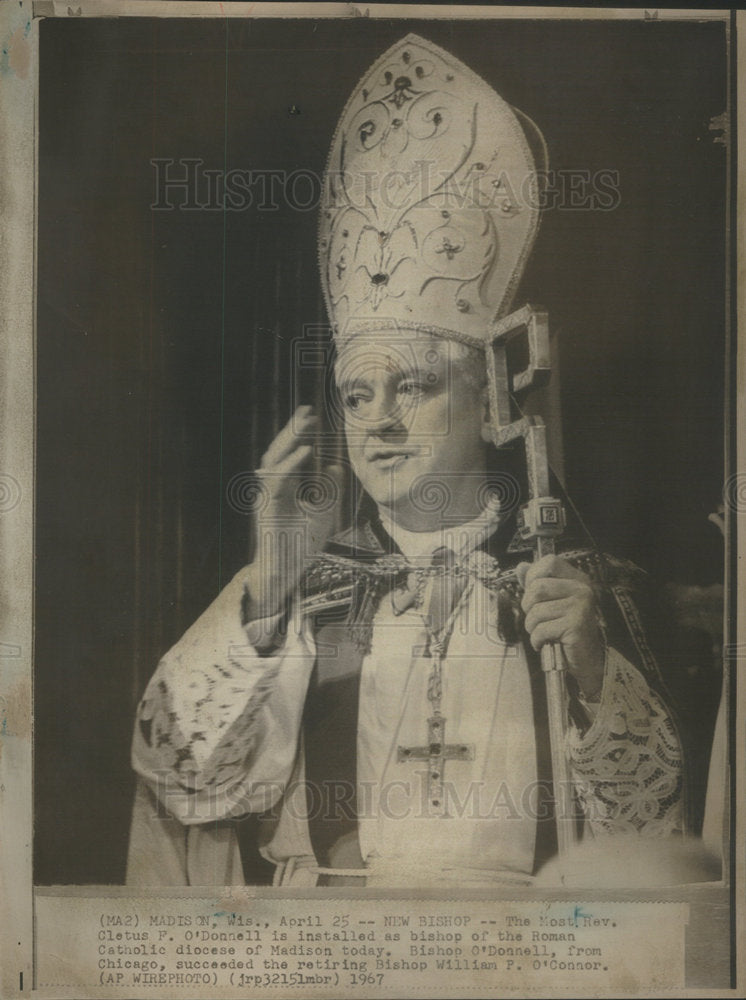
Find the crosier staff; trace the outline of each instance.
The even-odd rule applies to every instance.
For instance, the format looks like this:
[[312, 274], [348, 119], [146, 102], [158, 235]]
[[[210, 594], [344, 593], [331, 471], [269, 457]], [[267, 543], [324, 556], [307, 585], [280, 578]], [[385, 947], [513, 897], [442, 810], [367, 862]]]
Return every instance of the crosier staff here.
[[[535, 562], [555, 552], [555, 542], [565, 528], [565, 514], [561, 501], [551, 496], [545, 422], [538, 416], [523, 416], [517, 420], [512, 419], [510, 399], [512, 394], [547, 383], [551, 373], [547, 312], [539, 307], [526, 306], [491, 324], [486, 354], [493, 444], [498, 448], [520, 439], [524, 441], [528, 482], [529, 500], [519, 511], [518, 532], [527, 547], [533, 548]], [[571, 774], [567, 748], [568, 719], [565, 657], [560, 643], [545, 643], [541, 649], [541, 663], [545, 678], [559, 857], [565, 858], [578, 839], [574, 813]], [[528, 365], [522, 372], [509, 372], [507, 352], [508, 343], [525, 332], [528, 344]]]

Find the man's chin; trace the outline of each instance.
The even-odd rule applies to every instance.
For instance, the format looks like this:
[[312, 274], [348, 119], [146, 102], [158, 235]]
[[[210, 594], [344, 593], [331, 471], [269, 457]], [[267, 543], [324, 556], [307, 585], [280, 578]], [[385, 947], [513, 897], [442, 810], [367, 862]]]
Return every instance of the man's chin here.
[[366, 492], [376, 503], [395, 508], [399, 505], [411, 503], [412, 492], [416, 487], [418, 475], [414, 470], [407, 468], [406, 473], [400, 468], [376, 471], [372, 470], [365, 470], [367, 474], [357, 476]]
[[393, 514], [399, 509], [404, 507], [411, 508], [411, 500], [409, 490], [407, 489], [403, 491], [384, 488], [368, 487], [363, 484], [366, 492], [376, 504], [381, 506]]
[[361, 484], [366, 494], [378, 505], [393, 513], [404, 507], [411, 508], [410, 483], [403, 486], [399, 483], [394, 484], [377, 482], [366, 482], [361, 480]]

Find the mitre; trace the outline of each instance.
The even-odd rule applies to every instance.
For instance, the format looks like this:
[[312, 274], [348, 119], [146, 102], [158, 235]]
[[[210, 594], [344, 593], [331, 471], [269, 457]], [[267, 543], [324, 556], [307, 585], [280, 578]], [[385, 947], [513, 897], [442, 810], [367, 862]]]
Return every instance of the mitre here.
[[451, 54], [412, 33], [388, 49], [366, 73], [346, 104], [333, 138], [323, 186], [319, 239], [319, 256], [324, 296], [337, 343], [361, 333], [423, 331], [481, 347], [486, 343], [490, 324], [507, 313], [533, 243], [539, 223], [539, 179], [547, 167], [543, 139], [532, 121], [506, 103], [490, 86]]

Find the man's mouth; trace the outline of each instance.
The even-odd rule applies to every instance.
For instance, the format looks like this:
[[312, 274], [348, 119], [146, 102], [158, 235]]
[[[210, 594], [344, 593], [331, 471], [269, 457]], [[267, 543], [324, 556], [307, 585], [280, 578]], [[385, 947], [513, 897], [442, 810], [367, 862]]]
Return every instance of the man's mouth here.
[[371, 452], [367, 459], [369, 463], [376, 464], [380, 466], [392, 464], [409, 459], [413, 453], [408, 450], [389, 448], [381, 448]]

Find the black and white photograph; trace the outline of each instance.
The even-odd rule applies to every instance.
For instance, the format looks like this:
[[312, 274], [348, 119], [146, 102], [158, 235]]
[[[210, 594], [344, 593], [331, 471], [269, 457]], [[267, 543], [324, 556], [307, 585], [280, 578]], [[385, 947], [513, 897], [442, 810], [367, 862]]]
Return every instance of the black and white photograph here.
[[619, 995], [737, 989], [737, 724], [736, 519], [744, 512], [744, 477], [737, 462], [736, 15], [726, 11], [328, 5], [22, 3], [4, 22], [0, 87], [34, 87], [33, 324], [23, 335], [33, 366], [27, 400], [33, 480], [3, 464], [0, 526], [24, 539], [14, 516], [34, 518], [27, 553], [33, 650], [3, 631], [3, 664], [28, 671], [33, 703], [27, 731], [30, 828], [25, 847], [34, 915], [26, 983], [11, 967], [8, 995], [69, 996], [376, 996]]

